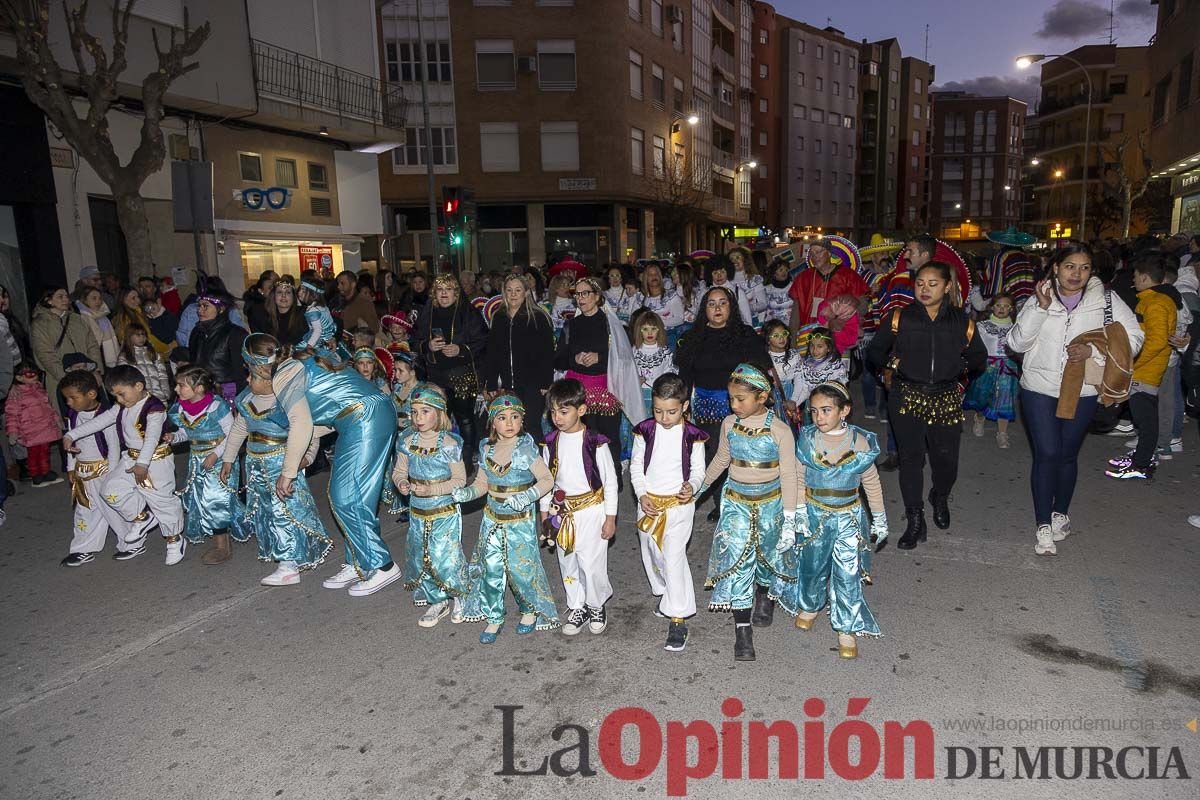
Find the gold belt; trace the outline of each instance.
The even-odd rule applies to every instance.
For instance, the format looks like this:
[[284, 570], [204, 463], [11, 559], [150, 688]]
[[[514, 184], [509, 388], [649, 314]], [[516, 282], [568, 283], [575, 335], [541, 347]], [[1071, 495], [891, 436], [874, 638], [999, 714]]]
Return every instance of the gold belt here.
[[492, 494], [497, 494], [510, 495], [532, 488], [536, 485], [536, 480], [532, 480], [524, 483], [505, 486], [489, 483], [488, 486], [488, 492]]
[[737, 467], [757, 469], [764, 469], [777, 468], [780, 464], [779, 460], [761, 461], [750, 461], [739, 459], [732, 459], [732, 465]]
[[726, 496], [733, 500], [745, 503], [755, 504], [769, 502], [778, 499], [782, 496], [781, 488], [779, 487], [760, 495], [748, 495], [726, 486], [724, 490]]
[[604, 501], [604, 492], [602, 488], [578, 495], [565, 496], [560, 508], [561, 521], [556, 540], [557, 546], [562, 549], [564, 554], [570, 554], [575, 548], [576, 535], [573, 517], [575, 513], [600, 504]]
[[[861, 503], [857, 490], [850, 490], [814, 489], [806, 486], [806, 502], [824, 510], [833, 512], [842, 511], [855, 507]], [[846, 502], [839, 504], [828, 503], [814, 496], [814, 491], [826, 496], [851, 498]]]
[[[155, 449], [152, 456], [152, 460], [158, 460], [171, 457], [172, 453], [170, 444], [160, 444]], [[137, 461], [140, 457], [141, 453], [141, 449], [133, 449], [131, 448], [126, 451], [132, 460]]]
[[87, 495], [84, 483], [107, 474], [109, 470], [109, 462], [105, 459], [92, 461], [76, 460], [72, 474], [71, 490], [73, 503], [85, 509], [91, 509], [91, 502]]
[[680, 501], [676, 495], [658, 495], [646, 492], [645, 496], [654, 504], [659, 513], [654, 516], [645, 515], [638, 521], [637, 526], [640, 531], [649, 534], [661, 551], [663, 538], [666, 530], [666, 513], [669, 509], [689, 504], [694, 502], [694, 497], [686, 501]]
[[223, 439], [219, 439], [215, 440], [191, 440], [190, 443], [192, 452], [198, 451], [202, 452], [206, 451], [210, 451], [222, 443]]
[[427, 480], [409, 477], [407, 481], [411, 484], [425, 486], [432, 486], [443, 482], [450, 479]]
[[411, 516], [415, 516], [424, 520], [429, 520], [438, 518], [452, 514], [457, 510], [457, 504], [450, 504], [450, 505], [429, 509], [421, 509], [414, 506], [410, 506], [409, 511]]
[[497, 522], [506, 522], [517, 521], [526, 519], [533, 513], [534, 505], [529, 506], [525, 511], [508, 513], [496, 511], [489, 506], [485, 506], [484, 513], [489, 518]]
[[364, 403], [361, 401], [356, 401], [348, 406], [338, 413], [335, 419], [340, 420], [360, 411], [364, 410]]
[[287, 444], [287, 436], [275, 436], [262, 433], [250, 433], [248, 438], [250, 442], [257, 444]]

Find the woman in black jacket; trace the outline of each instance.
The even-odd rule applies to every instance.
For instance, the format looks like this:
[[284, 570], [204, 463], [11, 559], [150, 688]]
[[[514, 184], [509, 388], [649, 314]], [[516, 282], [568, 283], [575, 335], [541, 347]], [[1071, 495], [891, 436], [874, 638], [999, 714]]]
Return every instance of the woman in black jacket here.
[[505, 391], [516, 394], [524, 403], [527, 432], [540, 444], [543, 438], [544, 396], [553, 380], [553, 361], [555, 353], [555, 338], [549, 315], [535, 303], [521, 275], [513, 273], [505, 279], [502, 290], [504, 302], [496, 311], [488, 337], [483, 378], [487, 391], [492, 395]]
[[198, 321], [189, 338], [189, 354], [191, 364], [201, 366], [209, 370], [226, 400], [233, 404], [237, 395], [247, 384], [245, 369], [241, 353], [242, 344], [247, 334], [245, 330], [231, 321], [229, 317], [229, 300], [223, 296], [201, 295], [197, 300]]
[[[771, 375], [773, 365], [763, 338], [741, 319], [737, 300], [732, 291], [724, 287], [712, 287], [703, 295], [695, 324], [680, 340], [675, 356], [675, 365], [684, 381], [693, 388], [692, 414], [693, 422], [710, 436], [705, 444], [707, 461], [711, 461], [720, 443], [721, 423], [730, 412], [727, 389], [730, 375], [739, 363], [750, 363]], [[707, 519], [715, 522], [718, 517], [723, 476], [712, 486], [713, 508]]]
[[447, 393], [450, 409], [464, 443], [464, 463], [474, 460], [480, 435], [476, 411], [476, 399], [482, 388], [479, 381], [479, 371], [484, 368], [488, 333], [482, 316], [471, 303], [461, 298], [458, 283], [452, 275], [441, 275], [435, 281], [433, 297], [418, 318], [416, 326], [416, 350], [421, 359], [427, 379], [441, 386]]
[[952, 268], [943, 262], [933, 260], [917, 271], [914, 281], [915, 302], [884, 317], [868, 349], [868, 363], [875, 372], [892, 369], [892, 383], [889, 393], [889, 418], [898, 446], [900, 484], [907, 515], [907, 527], [897, 546], [909, 550], [927, 538], [923, 493], [924, 460], [928, 452], [932, 483], [929, 498], [936, 526], [944, 530], [950, 526], [949, 495], [956, 481], [963, 419], [961, 378], [980, 374], [986, 365], [987, 350], [964, 311], [951, 302]]

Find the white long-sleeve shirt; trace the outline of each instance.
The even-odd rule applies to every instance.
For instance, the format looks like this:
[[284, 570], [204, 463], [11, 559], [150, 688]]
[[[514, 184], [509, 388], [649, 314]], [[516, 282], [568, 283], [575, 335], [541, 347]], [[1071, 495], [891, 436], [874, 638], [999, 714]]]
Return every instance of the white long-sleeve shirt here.
[[136, 464], [143, 466], [149, 465], [160, 441], [166, 420], [166, 412], [153, 412], [147, 415], [144, 438], [137, 430], [136, 423], [143, 407], [150, 397], [148, 393], [133, 406], [125, 410], [123, 416], [121, 407], [116, 405], [84, 424], [79, 425], [69, 434], [73, 442], [79, 439], [115, 426], [120, 415], [122, 419], [124, 441], [126, 449], [140, 451]]
[[[561, 489], [569, 496], [584, 494], [592, 490], [584, 470], [582, 452], [585, 430], [572, 433], [559, 433], [557, 444], [558, 472], [555, 476], [554, 489]], [[604, 509], [607, 516], [617, 516], [619, 495], [616, 472], [609, 448], [599, 445], [596, 449], [595, 458], [600, 475], [604, 493]], [[553, 495], [552, 491], [540, 499], [541, 511], [548, 511]], [[548, 447], [542, 446], [543, 459], [549, 464], [550, 460]]]
[[[214, 398], [201, 412], [195, 415], [190, 414], [180, 406], [180, 411], [183, 416], [191, 422], [203, 414], [211, 412], [219, 406], [218, 401]], [[234, 415], [231, 413], [226, 415], [218, 422], [223, 433], [223, 437], [228, 437], [233, 424]], [[179, 444], [189, 439], [189, 432], [187, 428], [181, 428], [172, 433], [171, 444]]]
[[115, 425], [109, 425], [98, 435], [103, 437], [107, 445], [107, 456], [102, 455], [96, 437], [85, 435], [80, 439], [76, 439], [78, 429], [91, 421], [101, 413], [99, 407], [93, 410], [77, 412], [75, 428], [68, 430], [68, 434], [79, 449], [79, 453], [67, 453], [67, 471], [73, 471], [77, 460], [90, 461], [108, 460], [110, 470], [115, 470], [119, 464], [121, 452]]
[[[648, 472], [644, 468], [645, 441], [641, 436], [635, 436], [630, 464], [630, 479], [638, 499], [647, 493], [664, 496], [677, 494], [682, 486], [681, 477], [684, 473], [681, 466], [683, 438], [685, 427], [682, 423], [667, 429], [656, 422], [654, 444]], [[698, 492], [703, 481], [706, 467], [704, 444], [698, 441], [692, 444], [687, 482], [692, 486], [693, 492]]]

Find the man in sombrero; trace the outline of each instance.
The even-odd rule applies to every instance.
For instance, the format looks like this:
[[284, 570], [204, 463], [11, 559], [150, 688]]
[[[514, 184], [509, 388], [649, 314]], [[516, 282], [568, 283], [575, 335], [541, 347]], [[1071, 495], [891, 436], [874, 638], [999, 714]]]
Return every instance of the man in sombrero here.
[[980, 292], [984, 301], [990, 301], [991, 297], [1000, 292], [1009, 294], [1018, 308], [1035, 291], [1035, 262], [1023, 251], [1037, 240], [1033, 235], [1020, 231], [1013, 225], [1002, 231], [990, 231], [985, 238], [999, 246], [990, 260], [981, 281]]
[[789, 291], [793, 303], [790, 328], [794, 332], [817, 321], [819, 308], [827, 301], [837, 301], [837, 307], [833, 310], [835, 314], [857, 313], [859, 301], [870, 293], [870, 286], [857, 271], [860, 260], [856, 246], [839, 236], [824, 236], [808, 247], [808, 267], [797, 274]]

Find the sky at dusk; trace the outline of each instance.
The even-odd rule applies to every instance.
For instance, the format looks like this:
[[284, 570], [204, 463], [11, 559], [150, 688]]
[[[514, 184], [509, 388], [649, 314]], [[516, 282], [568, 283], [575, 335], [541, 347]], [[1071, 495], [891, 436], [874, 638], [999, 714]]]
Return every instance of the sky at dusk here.
[[1144, 46], [1153, 32], [1157, 8], [1147, 0], [1036, 0], [857, 0], [839, 3], [804, 0], [774, 0], [776, 12], [821, 28], [831, 23], [853, 40], [898, 38], [904, 56], [924, 57], [926, 23], [929, 27], [929, 60], [936, 65], [936, 87], [972, 91], [982, 94], [1008, 94], [1031, 102], [1035, 97], [1038, 69], [1018, 70], [1013, 59], [1022, 53], [1063, 53], [1081, 45], [1108, 42], [1110, 6], [1114, 12], [1114, 38], [1119, 46]]

